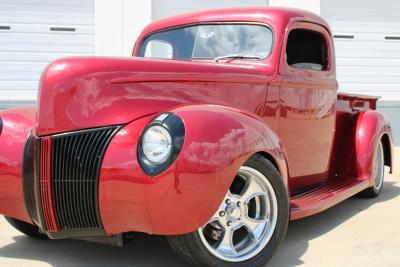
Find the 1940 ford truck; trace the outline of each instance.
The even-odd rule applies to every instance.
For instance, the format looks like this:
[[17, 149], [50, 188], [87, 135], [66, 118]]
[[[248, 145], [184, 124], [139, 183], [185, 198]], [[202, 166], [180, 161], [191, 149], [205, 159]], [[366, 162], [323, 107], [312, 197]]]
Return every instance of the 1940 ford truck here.
[[328, 24], [316, 15], [300, 10], [272, 8], [242, 8], [204, 11], [156, 21], [145, 28], [135, 45], [132, 58], [108, 58], [84, 57], [60, 59], [49, 65], [42, 75], [36, 107], [21, 107], [1, 111], [0, 159], [0, 211], [14, 227], [29, 236], [50, 239], [74, 238], [122, 244], [125, 237], [134, 232], [165, 235], [175, 251], [192, 264], [206, 266], [260, 266], [269, 260], [284, 238], [288, 222], [320, 212], [356, 194], [373, 198], [382, 191], [385, 165], [393, 168], [392, 137], [390, 125], [383, 115], [376, 111], [377, 97], [338, 93], [332, 36]]

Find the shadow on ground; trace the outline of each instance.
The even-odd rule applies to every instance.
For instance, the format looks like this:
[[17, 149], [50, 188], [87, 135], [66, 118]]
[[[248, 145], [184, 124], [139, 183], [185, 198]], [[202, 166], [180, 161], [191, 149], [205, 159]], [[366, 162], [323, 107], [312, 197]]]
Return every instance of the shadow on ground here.
[[[179, 257], [175, 255], [164, 238], [157, 236], [147, 236], [143, 235], [133, 241], [123, 248], [114, 247], [90, 243], [83, 241], [68, 240], [48, 241], [35, 240], [22, 236], [14, 237], [15, 242], [0, 248], [0, 257], [23, 259], [44, 262], [54, 267], [75, 266], [95, 267], [110, 266], [139, 266], [143, 267], [150, 266], [172, 266], [176, 267], [187, 266]], [[400, 194], [400, 188], [395, 186], [393, 182], [386, 182], [383, 194], [375, 199], [352, 198], [335, 207], [323, 213], [301, 220], [290, 223], [287, 237], [283, 245], [268, 266], [280, 267], [295, 266], [303, 264], [300, 258], [308, 249], [309, 241], [323, 235], [357, 214], [375, 204], [387, 201], [396, 197]]]
[[379, 197], [372, 199], [367, 199], [359, 197], [354, 197], [347, 200], [319, 214], [300, 220], [291, 222], [288, 229], [287, 236], [283, 244], [271, 261], [267, 266], [270, 267], [284, 267], [298, 266], [304, 264], [300, 259], [303, 254], [307, 251], [310, 241], [329, 232], [335, 228], [359, 213], [378, 203], [385, 202], [400, 196], [400, 187], [397, 187], [394, 182], [385, 182], [383, 192]]

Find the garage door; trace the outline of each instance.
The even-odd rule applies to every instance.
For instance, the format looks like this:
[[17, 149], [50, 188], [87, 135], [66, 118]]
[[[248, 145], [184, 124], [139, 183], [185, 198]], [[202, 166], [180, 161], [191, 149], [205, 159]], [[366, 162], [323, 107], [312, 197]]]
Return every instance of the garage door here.
[[153, 4], [152, 9], [153, 9], [152, 16], [153, 19], [157, 19], [175, 15], [182, 13], [202, 10], [203, 9], [221, 8], [230, 7], [257, 6], [268, 6], [268, 0], [171, 0], [167, 1], [163, 0], [153, 0]]
[[0, 105], [10, 102], [23, 101], [35, 101], [40, 74], [49, 62], [60, 57], [87, 54], [94, 54], [94, 0], [34, 0], [0, 0]]
[[322, 8], [322, 16], [326, 18], [330, 24], [334, 33], [338, 68], [338, 78], [341, 90], [358, 93], [376, 94], [383, 96], [383, 99], [400, 99], [400, 18], [399, 14], [400, 6], [400, 1], [396, 0], [364, 1], [366, 0], [324, 0], [321, 2]]

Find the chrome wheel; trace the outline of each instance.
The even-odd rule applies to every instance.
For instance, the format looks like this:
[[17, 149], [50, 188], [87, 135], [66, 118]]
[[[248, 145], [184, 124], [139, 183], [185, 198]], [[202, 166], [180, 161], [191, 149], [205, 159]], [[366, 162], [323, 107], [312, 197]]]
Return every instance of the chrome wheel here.
[[381, 188], [383, 184], [384, 176], [384, 157], [383, 152], [382, 143], [380, 142], [377, 148], [374, 160], [373, 166], [373, 170], [372, 174], [374, 178], [374, 184], [375, 190], [379, 191]]
[[230, 262], [238, 262], [247, 260], [255, 256], [267, 245], [274, 233], [276, 226], [278, 214], [278, 206], [275, 192], [271, 184], [265, 176], [254, 168], [242, 166], [238, 172], [233, 183], [218, 210], [205, 226], [198, 229], [199, 235], [202, 242], [209, 252], [218, 258]]

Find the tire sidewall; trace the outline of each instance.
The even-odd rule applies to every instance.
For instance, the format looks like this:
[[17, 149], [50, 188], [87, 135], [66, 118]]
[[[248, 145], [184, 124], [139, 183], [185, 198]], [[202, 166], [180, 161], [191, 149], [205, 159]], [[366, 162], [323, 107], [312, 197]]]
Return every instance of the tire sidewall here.
[[268, 262], [282, 242], [286, 234], [289, 218], [289, 207], [288, 194], [284, 182], [273, 164], [261, 156], [256, 155], [245, 162], [244, 166], [253, 168], [262, 173], [269, 181], [274, 189], [278, 205], [278, 210], [277, 223], [272, 236], [270, 240], [264, 248], [256, 255], [252, 258], [248, 260], [240, 262], [227, 262], [220, 259], [211, 254], [204, 245], [197, 230], [189, 234], [193, 242], [188, 240], [187, 245], [191, 246], [191, 251], [198, 251], [194, 257], [196, 257], [198, 261], [202, 262], [208, 266], [216, 266], [220, 267], [227, 266], [261, 266]]
[[[373, 156], [373, 163], [372, 168], [374, 168], [375, 164], [380, 164], [376, 162], [376, 158], [378, 151], [379, 147], [381, 147], [382, 153], [382, 162], [383, 168], [382, 183], [379, 189], [376, 186], [375, 181], [376, 177], [373, 177], [372, 184], [373, 182], [373, 186], [371, 188], [376, 196], [380, 194], [383, 188], [384, 180], [384, 159], [384, 154], [382, 141], [379, 141], [375, 147], [375, 150]], [[372, 169], [371, 172], [372, 173], [373, 173]]]

